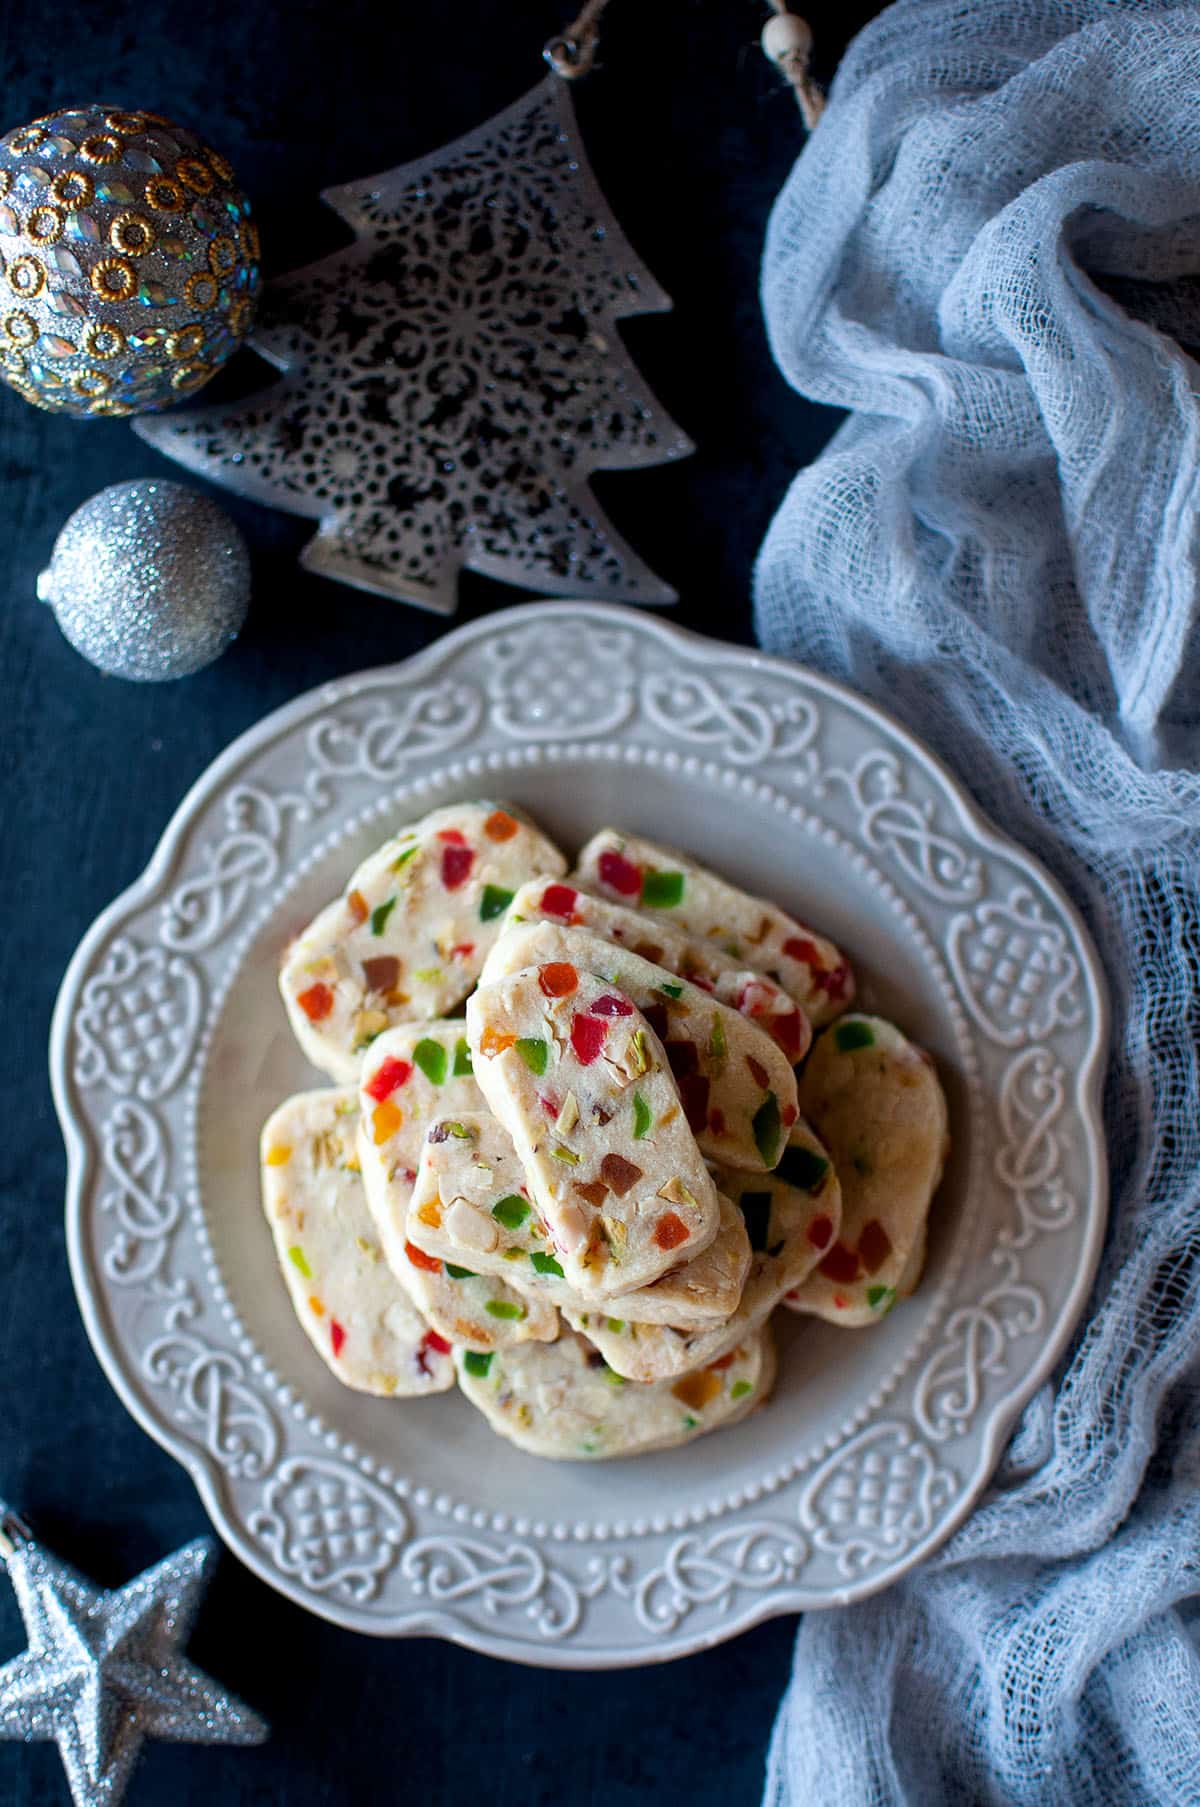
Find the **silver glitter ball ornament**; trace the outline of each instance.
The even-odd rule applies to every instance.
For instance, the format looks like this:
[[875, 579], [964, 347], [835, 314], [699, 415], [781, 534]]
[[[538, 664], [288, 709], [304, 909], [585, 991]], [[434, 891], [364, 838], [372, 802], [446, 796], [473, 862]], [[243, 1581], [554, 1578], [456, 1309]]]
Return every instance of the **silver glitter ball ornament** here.
[[48, 568], [38, 578], [37, 593], [53, 610], [66, 639], [103, 672], [137, 681], [161, 681], [186, 676], [209, 664], [226, 649], [243, 625], [250, 597], [250, 561], [243, 537], [225, 513], [212, 501], [174, 482], [141, 479], [108, 487], [83, 504], [68, 520], [58, 536]]
[[126, 415], [164, 408], [200, 387], [236, 349], [249, 331], [259, 287], [259, 242], [249, 203], [226, 160], [189, 131], [153, 113], [92, 105], [59, 110], [0, 137], [0, 377], [36, 406], [77, 416]]

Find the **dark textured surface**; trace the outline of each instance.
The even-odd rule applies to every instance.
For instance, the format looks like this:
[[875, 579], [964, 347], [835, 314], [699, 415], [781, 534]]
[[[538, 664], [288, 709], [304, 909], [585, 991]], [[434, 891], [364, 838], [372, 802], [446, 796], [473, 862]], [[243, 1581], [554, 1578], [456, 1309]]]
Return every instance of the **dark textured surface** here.
[[[69, 1282], [61, 1221], [65, 1163], [46, 1078], [47, 1029], [57, 984], [74, 946], [96, 913], [140, 872], [182, 793], [221, 748], [267, 711], [330, 676], [403, 657], [443, 631], [440, 620], [305, 576], [293, 564], [309, 526], [248, 504], [229, 503], [252, 545], [257, 588], [243, 639], [213, 669], [178, 685], [137, 687], [102, 678], [70, 651], [33, 589], [64, 518], [103, 483], [172, 470], [118, 422], [74, 423], [36, 413], [5, 391], [0, 396], [0, 504], [8, 596], [0, 618], [4, 1038], [0, 1045], [5, 1131], [0, 1147], [0, 1490], [66, 1558], [113, 1583], [205, 1528], [192, 1483], [125, 1415], [90, 1354]], [[791, 1622], [768, 1624], [718, 1651], [659, 1669], [600, 1676], [535, 1673], [428, 1641], [382, 1643], [337, 1632], [285, 1603], [226, 1557], [200, 1620], [193, 1655], [270, 1717], [273, 1742], [254, 1752], [150, 1747], [129, 1798], [140, 1803], [335, 1803], [407, 1799], [454, 1807], [486, 1797], [496, 1807], [678, 1800], [755, 1802], [769, 1728], [790, 1657]], [[676, 299], [675, 315], [631, 321], [626, 337], [645, 374], [701, 451], [675, 469], [599, 479], [616, 524], [684, 597], [675, 618], [707, 633], [750, 639], [749, 574], [756, 545], [793, 471], [820, 449], [834, 418], [791, 397], [770, 365], [757, 308], [757, 262], [767, 208], [801, 140], [792, 104], [755, 47], [765, 9], [751, 0], [614, 0], [602, 71], [577, 98], [596, 173], [637, 248]], [[6, 128], [73, 99], [147, 105], [192, 125], [232, 159], [260, 211], [268, 273], [304, 262], [345, 238], [315, 197], [320, 188], [409, 158], [467, 129], [540, 79], [539, 47], [569, 9], [531, 2], [379, 9], [364, 1], [214, 4], [192, 10], [59, 10], [34, 0], [0, 14]], [[0, 1744], [0, 1801], [11, 1807], [66, 1800], [55, 1749]], [[874, 8], [829, 4], [809, 7], [827, 77], [847, 36]], [[460, 619], [504, 605], [514, 593], [467, 578]], [[20, 1618], [0, 1583], [0, 1660], [21, 1647]]]

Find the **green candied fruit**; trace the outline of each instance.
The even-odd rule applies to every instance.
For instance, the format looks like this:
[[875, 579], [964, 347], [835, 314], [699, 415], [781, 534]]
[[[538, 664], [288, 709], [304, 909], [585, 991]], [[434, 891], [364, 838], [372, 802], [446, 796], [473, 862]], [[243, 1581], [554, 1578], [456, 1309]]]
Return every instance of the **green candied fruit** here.
[[492, 1215], [506, 1228], [515, 1231], [521, 1227], [530, 1214], [530, 1205], [517, 1194], [509, 1194], [500, 1199], [491, 1207]]
[[683, 1428], [689, 1431], [695, 1429], [700, 1421], [696, 1417], [689, 1413], [684, 1413], [682, 1420]]
[[652, 1125], [652, 1112], [646, 1101], [641, 1094], [635, 1093], [633, 1099], [634, 1118], [633, 1139], [638, 1140], [643, 1139], [649, 1131]]
[[288, 1257], [294, 1266], [305, 1279], [312, 1279], [312, 1271], [302, 1249], [299, 1245], [294, 1245], [288, 1248]]
[[882, 1315], [886, 1315], [895, 1302], [896, 1297], [895, 1288], [887, 1286], [877, 1285], [868, 1288], [866, 1294], [868, 1306]]
[[708, 1052], [713, 1061], [723, 1061], [727, 1052], [727, 1043], [723, 1025], [719, 1016], [714, 1016], [708, 1047]]
[[372, 935], [378, 937], [383, 935], [389, 917], [396, 905], [397, 899], [395, 895], [376, 907], [371, 913], [370, 922]]
[[481, 899], [479, 915], [482, 921], [491, 921], [504, 913], [513, 898], [514, 892], [492, 884], [486, 884]]
[[683, 995], [683, 988], [682, 984], [664, 982], [658, 989], [663, 993], [677, 1001]]
[[626, 1321], [616, 1318], [609, 1317], [605, 1319], [605, 1325], [608, 1331], [615, 1334], [619, 1334], [625, 1331], [626, 1325]]
[[473, 1076], [473, 1063], [469, 1046], [465, 1038], [461, 1038], [456, 1042], [452, 1072], [454, 1078]]
[[603, 1377], [607, 1383], [616, 1388], [623, 1387], [626, 1383], [626, 1379], [606, 1364], [603, 1373]]
[[513, 1301], [493, 1299], [486, 1302], [485, 1309], [488, 1314], [495, 1318], [508, 1321], [519, 1321], [526, 1316], [525, 1307]]
[[775, 1093], [769, 1090], [752, 1120], [752, 1128], [757, 1148], [766, 1167], [773, 1168], [778, 1157], [782, 1126], [780, 1108]]
[[412, 976], [415, 980], [421, 983], [434, 983], [442, 977], [442, 968], [435, 966], [414, 969]]
[[413, 1051], [413, 1060], [430, 1082], [437, 1086], [442, 1085], [447, 1077], [448, 1065], [448, 1052], [442, 1044], [430, 1038], [423, 1038], [416, 1045]]
[[487, 1377], [494, 1358], [494, 1352], [481, 1352], [469, 1351], [464, 1353], [463, 1364], [465, 1372], [475, 1377]]
[[799, 1146], [786, 1149], [776, 1170], [777, 1176], [794, 1188], [811, 1193], [819, 1189], [828, 1174], [830, 1166], [828, 1159], [818, 1154], [810, 1148]]
[[581, 1164], [581, 1159], [580, 1155], [561, 1143], [555, 1143], [551, 1151], [551, 1157], [568, 1166], [577, 1166]]
[[447, 1261], [443, 1263], [446, 1274], [455, 1280], [477, 1277], [474, 1271], [454, 1265]]
[[861, 1019], [853, 1019], [838, 1024], [834, 1030], [835, 1044], [841, 1052], [850, 1052], [874, 1045], [876, 1036], [870, 1024]]
[[399, 872], [415, 857], [419, 850], [419, 843], [414, 842], [400, 853], [392, 864], [392, 872]]
[[643, 881], [642, 903], [645, 908], [671, 908], [680, 905], [684, 892], [684, 875], [679, 871], [647, 872]]
[[515, 1044], [517, 1051], [527, 1068], [536, 1076], [545, 1075], [548, 1063], [548, 1047], [544, 1038], [518, 1038]]
[[556, 1258], [541, 1251], [531, 1251], [530, 1260], [534, 1270], [540, 1274], [552, 1275], [564, 1279], [564, 1270]]
[[745, 1397], [753, 1391], [752, 1383], [744, 1379], [738, 1379], [731, 1388], [731, 1399], [735, 1400]]

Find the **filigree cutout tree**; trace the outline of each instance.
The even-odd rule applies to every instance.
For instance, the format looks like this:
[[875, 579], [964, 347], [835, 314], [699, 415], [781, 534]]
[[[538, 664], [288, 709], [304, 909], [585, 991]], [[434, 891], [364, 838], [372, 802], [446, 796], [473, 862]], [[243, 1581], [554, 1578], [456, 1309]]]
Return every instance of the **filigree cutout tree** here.
[[613, 529], [588, 488], [593, 470], [636, 468], [678, 458], [692, 447], [640, 378], [618, 334], [622, 316], [669, 309], [671, 301], [638, 260], [595, 183], [579, 136], [566, 83], [553, 74], [488, 124], [418, 161], [323, 194], [356, 235], [353, 245], [268, 284], [251, 344], [285, 375], [268, 389], [239, 402], [138, 421], [136, 430], [165, 455], [241, 493], [321, 523], [301, 556], [306, 568], [364, 589], [451, 614], [463, 566], [531, 590], [658, 604], [676, 599]]

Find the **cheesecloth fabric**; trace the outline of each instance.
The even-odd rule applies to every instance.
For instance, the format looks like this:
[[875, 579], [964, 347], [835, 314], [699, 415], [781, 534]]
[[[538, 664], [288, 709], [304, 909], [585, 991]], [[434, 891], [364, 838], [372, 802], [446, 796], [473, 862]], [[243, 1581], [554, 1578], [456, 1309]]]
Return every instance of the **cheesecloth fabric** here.
[[859, 1606], [806, 1616], [769, 1756], [769, 1807], [862, 1807], [868, 1803], [1200, 1803], [1200, 999], [1200, 642], [1196, 629], [1200, 370], [1185, 348], [1200, 343], [1200, 8], [1113, 0], [899, 0], [856, 40], [770, 222], [762, 290], [772, 346], [786, 378], [804, 395], [850, 411], [825, 453], [794, 480], [763, 545], [756, 573], [756, 621], [762, 644], [845, 679], [902, 718], [955, 769], [992, 817], [1052, 868], [1082, 910], [1106, 967], [1115, 1018], [1105, 1106], [1114, 1195], [1108, 1241], [1085, 1318], [1054, 1380], [1028, 1406], [996, 1483], [953, 1540], [917, 1573]]

